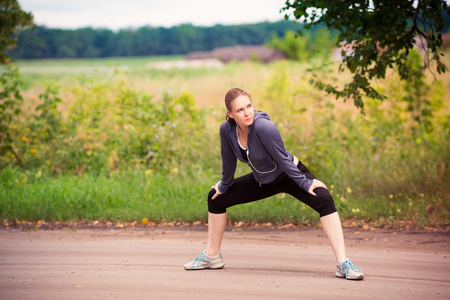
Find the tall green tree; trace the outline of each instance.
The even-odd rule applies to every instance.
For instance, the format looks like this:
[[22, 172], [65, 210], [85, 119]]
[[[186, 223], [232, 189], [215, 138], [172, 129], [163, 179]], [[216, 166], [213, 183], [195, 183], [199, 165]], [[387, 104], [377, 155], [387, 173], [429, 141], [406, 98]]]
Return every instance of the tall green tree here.
[[307, 33], [298, 39], [293, 31], [287, 31], [283, 38], [279, 38], [275, 33], [272, 33], [271, 39], [265, 43], [266, 47], [276, 49], [281, 51], [285, 54], [288, 59], [301, 61], [305, 61], [309, 59], [310, 54], [307, 49], [308, 44], [311, 43], [310, 33]]
[[23, 29], [29, 27], [33, 25], [33, 18], [31, 13], [27, 13], [22, 10], [17, 0], [0, 0], [0, 63], [3, 64], [10, 62], [10, 57], [4, 52], [8, 49], [10, 49], [16, 45], [17, 40], [14, 35], [21, 31]]
[[9, 49], [15, 46], [17, 41], [14, 35], [24, 28], [29, 27], [33, 25], [32, 19], [32, 15], [21, 10], [20, 6], [16, 0], [0, 0], [0, 64], [4, 66], [0, 70], [0, 158], [4, 157], [5, 153], [11, 153], [16, 159], [19, 165], [23, 168], [22, 158], [15, 149], [14, 144], [14, 139], [11, 128], [12, 121], [21, 113], [22, 101], [22, 97], [20, 93], [20, 85], [19, 74], [16, 68], [10, 62], [10, 57], [4, 52]]
[[317, 56], [323, 58], [329, 56], [335, 47], [335, 38], [331, 33], [331, 32], [324, 27], [320, 27], [316, 32], [308, 32], [301, 37], [297, 37], [296, 33], [290, 30], [286, 31], [283, 38], [278, 37], [277, 33], [272, 32], [271, 38], [265, 42], [266, 47], [276, 49], [282, 51], [288, 59], [302, 61], [306, 61]]
[[440, 73], [446, 72], [447, 68], [441, 59], [443, 55], [440, 50], [442, 43], [441, 33], [447, 25], [443, 15], [445, 11], [450, 15], [450, 10], [445, 0], [331, 0], [327, 1], [315, 0], [287, 0], [283, 9], [287, 20], [292, 14], [295, 19], [304, 23], [304, 29], [307, 30], [323, 23], [331, 30], [338, 30], [338, 44], [343, 45], [342, 57], [340, 71], [349, 70], [353, 75], [352, 80], [342, 88], [337, 87], [322, 81], [311, 81], [319, 88], [335, 95], [336, 97], [353, 98], [355, 104], [359, 109], [364, 109], [363, 96], [383, 100], [384, 96], [371, 86], [371, 80], [385, 78], [387, 69], [394, 67], [403, 80], [407, 80], [414, 75], [408, 63], [408, 53], [416, 46], [424, 51], [424, 59], [421, 68], [422, 72], [428, 69]]

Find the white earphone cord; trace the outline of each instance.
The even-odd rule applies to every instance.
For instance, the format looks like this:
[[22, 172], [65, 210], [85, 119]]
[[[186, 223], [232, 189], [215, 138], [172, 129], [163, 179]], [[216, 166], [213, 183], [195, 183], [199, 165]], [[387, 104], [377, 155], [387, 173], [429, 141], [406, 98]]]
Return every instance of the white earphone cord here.
[[260, 171], [255, 168], [251, 161], [249, 157], [249, 153], [248, 146], [247, 144], [247, 158], [251, 166], [252, 166], [255, 171], [261, 174], [265, 174], [270, 173], [276, 170], [277, 166], [275, 162], [273, 160], [272, 163], [274, 164], [275, 168], [273, 170], [265, 172]]

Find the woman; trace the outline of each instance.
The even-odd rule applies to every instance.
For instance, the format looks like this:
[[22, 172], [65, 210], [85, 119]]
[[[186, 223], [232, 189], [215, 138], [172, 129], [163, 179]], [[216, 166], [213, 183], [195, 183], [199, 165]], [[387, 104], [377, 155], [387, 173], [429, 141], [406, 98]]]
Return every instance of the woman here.
[[[279, 193], [288, 193], [317, 211], [320, 215], [322, 226], [328, 238], [336, 258], [336, 276], [348, 279], [359, 280], [364, 278], [361, 269], [352, 264], [346, 256], [345, 247], [341, 223], [333, 200], [324, 183], [316, 179], [298, 159], [286, 150], [278, 130], [267, 114], [253, 109], [251, 97], [248, 93], [238, 88], [233, 88], [227, 92], [225, 97], [226, 113], [226, 121], [221, 125], [220, 130], [222, 165], [222, 180], [212, 187], [208, 197], [208, 240], [207, 249], [191, 262], [184, 266], [186, 270], [213, 269], [219, 269], [224, 267], [223, 259], [220, 250], [222, 240], [227, 220], [226, 208], [239, 204], [255, 201], [269, 197]], [[253, 173], [234, 179], [237, 159], [248, 164]]]

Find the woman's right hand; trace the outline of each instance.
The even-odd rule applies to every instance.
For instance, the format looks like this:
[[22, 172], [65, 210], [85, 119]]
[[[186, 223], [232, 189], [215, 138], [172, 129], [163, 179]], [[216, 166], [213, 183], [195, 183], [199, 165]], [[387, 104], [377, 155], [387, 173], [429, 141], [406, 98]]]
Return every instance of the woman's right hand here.
[[217, 182], [215, 186], [211, 186], [211, 189], [214, 189], [216, 192], [212, 198], [213, 200], [218, 196], [221, 194], [222, 194], [219, 190], [218, 186], [219, 186], [220, 181], [218, 182]]
[[314, 189], [320, 187], [327, 189], [326, 185], [322, 182], [316, 179], [313, 179], [312, 185], [310, 187], [308, 191], [308, 193], [314, 196], [316, 196], [315, 192], [314, 194]]

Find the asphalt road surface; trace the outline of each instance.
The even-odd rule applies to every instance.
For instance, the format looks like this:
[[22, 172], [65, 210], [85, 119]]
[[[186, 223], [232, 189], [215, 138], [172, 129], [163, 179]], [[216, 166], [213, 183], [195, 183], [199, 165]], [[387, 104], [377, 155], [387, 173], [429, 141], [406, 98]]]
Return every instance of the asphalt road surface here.
[[450, 236], [448, 232], [368, 230], [345, 229], [347, 252], [353, 263], [361, 267], [367, 277], [362, 281], [351, 281], [334, 277], [334, 257], [322, 230], [301, 228], [277, 229], [227, 228], [222, 249], [226, 268], [219, 270], [185, 271], [182, 265], [192, 260], [205, 248], [206, 226], [191, 226], [186, 227], [154, 227], [135, 229], [96, 229], [23, 231], [18, 229], [0, 229], [0, 299], [245, 299], [450, 299]]

